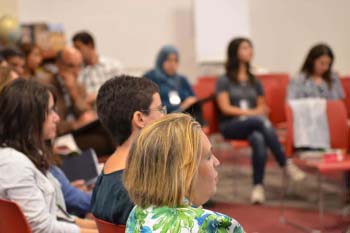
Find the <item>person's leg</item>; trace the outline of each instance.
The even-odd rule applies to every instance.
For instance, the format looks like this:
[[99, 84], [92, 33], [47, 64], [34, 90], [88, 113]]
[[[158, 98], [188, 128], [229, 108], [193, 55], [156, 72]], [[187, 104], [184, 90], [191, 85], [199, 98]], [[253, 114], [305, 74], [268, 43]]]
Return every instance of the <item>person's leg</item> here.
[[252, 156], [253, 176], [253, 184], [255, 185], [259, 184], [263, 184], [263, 180], [265, 171], [265, 167], [267, 156], [267, 151], [266, 144], [264, 138], [264, 136], [260, 133], [256, 131], [255, 130], [248, 138], [249, 144], [251, 145], [252, 149]]
[[278, 137], [274, 129], [270, 126], [266, 126], [264, 123], [261, 131], [263, 134], [267, 145], [270, 149], [276, 160], [281, 167], [285, 167], [286, 163], [286, 156], [278, 139]]
[[265, 141], [267, 145], [270, 149], [276, 160], [280, 166], [280, 167], [285, 168], [288, 175], [292, 180], [296, 181], [300, 181], [304, 179], [305, 177], [305, 173], [298, 168], [292, 161], [293, 160], [286, 160], [286, 156], [279, 141], [274, 129], [272, 128], [270, 124], [266, 124], [262, 118], [261, 120], [262, 124], [260, 125], [261, 127], [259, 132], [261, 132], [264, 136]]
[[265, 200], [265, 196], [263, 186], [263, 181], [265, 169], [265, 165], [267, 156], [267, 150], [266, 143], [263, 136], [260, 132], [256, 131], [260, 126], [260, 120], [253, 118], [249, 118], [244, 120], [235, 119], [224, 125], [220, 127], [222, 133], [225, 138], [230, 139], [248, 140], [248, 141], [252, 148], [253, 183], [254, 185], [251, 196], [251, 203], [263, 203]]

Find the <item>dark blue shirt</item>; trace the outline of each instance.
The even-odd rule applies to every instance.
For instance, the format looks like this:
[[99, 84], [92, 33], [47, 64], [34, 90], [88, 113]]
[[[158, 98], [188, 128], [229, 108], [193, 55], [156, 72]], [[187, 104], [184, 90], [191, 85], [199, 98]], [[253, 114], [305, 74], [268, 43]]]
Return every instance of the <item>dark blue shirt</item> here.
[[[192, 89], [190, 84], [185, 76], [179, 75], [177, 74], [173, 76], [164, 76], [166, 75], [161, 76], [157, 74], [158, 70], [152, 70], [143, 75], [145, 78], [149, 79], [154, 82], [159, 86], [160, 91], [160, 95], [162, 102], [162, 104], [166, 106], [168, 112], [173, 112], [179, 109], [180, 105], [183, 101], [189, 97], [194, 96], [194, 93]], [[181, 100], [180, 104], [175, 105], [171, 104], [169, 98], [169, 93], [172, 91], [176, 91], [178, 94]]]
[[97, 179], [93, 193], [91, 202], [93, 215], [97, 218], [116, 224], [126, 225], [127, 220], [130, 213], [134, 206], [130, 199], [128, 194], [123, 184], [122, 179], [124, 170], [121, 170], [107, 174], [102, 173]]
[[79, 216], [85, 216], [89, 211], [90, 213], [90, 208], [91, 196], [88, 194], [78, 189], [70, 184], [70, 182], [66, 176], [61, 169], [56, 166], [51, 166], [50, 171], [53, 176], [58, 180], [61, 185], [61, 189], [63, 193], [64, 198], [67, 209], [68, 212]]

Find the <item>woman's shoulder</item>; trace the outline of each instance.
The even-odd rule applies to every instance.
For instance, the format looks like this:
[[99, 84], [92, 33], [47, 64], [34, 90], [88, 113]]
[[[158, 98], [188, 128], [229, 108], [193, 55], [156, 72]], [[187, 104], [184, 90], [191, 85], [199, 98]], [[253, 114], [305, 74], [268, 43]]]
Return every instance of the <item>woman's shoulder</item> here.
[[306, 81], [307, 77], [307, 76], [304, 72], [300, 72], [298, 73], [293, 76], [292, 77], [290, 81], [296, 83], [301, 83], [305, 81]]
[[203, 213], [202, 211], [201, 216], [196, 218], [200, 229], [202, 229], [205, 233], [205, 231], [212, 232], [219, 230], [217, 229], [223, 230], [226, 232], [243, 233], [244, 231], [242, 226], [234, 219], [226, 215], [213, 211], [205, 209], [202, 209]]
[[152, 80], [155, 79], [156, 74], [156, 70], [154, 69], [153, 69], [146, 71], [143, 75], [143, 77], [147, 78]]
[[33, 165], [32, 163], [26, 155], [19, 151], [13, 148], [9, 147], [4, 147], [0, 148], [0, 155], [1, 159], [0, 160], [0, 164], [9, 163], [14, 163], [18, 165], [19, 166], [28, 166], [32, 167]]
[[168, 232], [216, 232], [218, 231], [223, 232], [244, 233], [243, 229], [237, 221], [228, 216], [212, 211], [200, 208], [192, 207], [186, 207], [172, 208], [164, 206], [155, 208], [150, 207], [145, 209], [136, 206], [129, 217], [128, 230], [137, 228], [137, 223], [146, 223], [140, 228], [148, 228], [153, 230], [149, 232], [160, 230]]

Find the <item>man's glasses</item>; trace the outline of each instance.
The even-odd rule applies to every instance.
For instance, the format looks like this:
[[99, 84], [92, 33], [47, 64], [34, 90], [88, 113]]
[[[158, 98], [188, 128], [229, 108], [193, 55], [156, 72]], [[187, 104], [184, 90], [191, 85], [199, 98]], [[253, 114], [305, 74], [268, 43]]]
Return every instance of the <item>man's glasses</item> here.
[[167, 107], [164, 105], [160, 106], [159, 106], [153, 109], [139, 110], [142, 112], [146, 113], [146, 112], [148, 113], [152, 111], [158, 111], [163, 114], [166, 115], [167, 113]]

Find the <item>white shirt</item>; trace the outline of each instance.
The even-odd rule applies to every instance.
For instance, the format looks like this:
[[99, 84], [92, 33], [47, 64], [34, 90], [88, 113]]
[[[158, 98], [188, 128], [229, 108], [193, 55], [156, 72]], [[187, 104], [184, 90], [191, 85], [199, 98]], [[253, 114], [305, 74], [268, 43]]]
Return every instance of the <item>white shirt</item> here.
[[106, 81], [116, 76], [121, 74], [122, 70], [122, 68], [121, 63], [115, 60], [110, 59], [103, 57], [99, 57], [99, 63], [95, 65], [88, 65], [80, 72], [78, 80], [83, 84], [86, 89], [88, 94], [97, 94], [99, 89], [105, 81]]
[[57, 221], [56, 217], [57, 211], [57, 207], [55, 197], [55, 189], [47, 178], [35, 166], [24, 154], [12, 148], [7, 147], [5, 148], [0, 148], [0, 198], [16, 202], [20, 207], [24, 214], [31, 228], [33, 233], [76, 233], [80, 232], [78, 225], [61, 221]]

